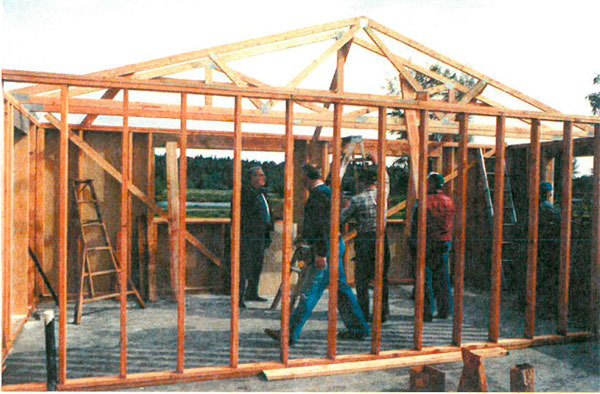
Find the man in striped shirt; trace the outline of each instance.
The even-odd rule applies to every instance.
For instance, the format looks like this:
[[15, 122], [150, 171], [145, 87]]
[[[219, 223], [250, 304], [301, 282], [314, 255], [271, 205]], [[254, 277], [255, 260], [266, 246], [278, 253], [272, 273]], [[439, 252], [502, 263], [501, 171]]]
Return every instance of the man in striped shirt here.
[[[356, 284], [357, 298], [366, 319], [370, 321], [369, 292], [369, 282], [374, 279], [375, 274], [376, 252], [377, 239], [376, 235], [377, 211], [377, 171], [376, 166], [369, 166], [362, 169], [358, 178], [359, 182], [363, 187], [363, 191], [352, 198], [348, 207], [341, 212], [341, 222], [342, 226], [351, 219], [356, 219], [356, 226], [357, 236], [355, 240], [355, 266], [354, 270]], [[388, 276], [390, 256], [387, 236], [384, 232], [384, 264], [382, 298], [382, 311], [381, 321], [385, 322], [389, 317], [389, 303]]]

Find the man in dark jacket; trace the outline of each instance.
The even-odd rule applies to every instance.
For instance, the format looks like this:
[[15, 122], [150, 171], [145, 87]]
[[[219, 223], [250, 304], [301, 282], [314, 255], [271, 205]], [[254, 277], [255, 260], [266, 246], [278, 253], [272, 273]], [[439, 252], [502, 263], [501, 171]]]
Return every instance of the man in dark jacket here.
[[[343, 261], [345, 246], [343, 238], [339, 237], [339, 258], [337, 262], [329, 262], [330, 246], [330, 233], [331, 189], [322, 181], [321, 170], [307, 163], [303, 168], [303, 184], [310, 192], [304, 211], [304, 218], [302, 230], [302, 240], [312, 247], [314, 260], [310, 266], [298, 305], [290, 318], [290, 342], [292, 346], [300, 337], [302, 330], [329, 284], [329, 267], [331, 263], [338, 264], [338, 308], [342, 321], [348, 330], [337, 334], [340, 339], [361, 339], [370, 334], [370, 329], [351, 287], [347, 284]], [[265, 328], [265, 333], [275, 340], [280, 340], [280, 331]]]
[[260, 276], [263, 268], [264, 254], [265, 249], [269, 247], [271, 240], [270, 234], [274, 227], [270, 205], [267, 198], [267, 194], [264, 188], [266, 184], [266, 177], [262, 167], [256, 166], [249, 170], [250, 183], [242, 187], [241, 208], [241, 244], [240, 301], [239, 306], [245, 308], [245, 301], [257, 301], [264, 302], [268, 300], [259, 296], [258, 291]]

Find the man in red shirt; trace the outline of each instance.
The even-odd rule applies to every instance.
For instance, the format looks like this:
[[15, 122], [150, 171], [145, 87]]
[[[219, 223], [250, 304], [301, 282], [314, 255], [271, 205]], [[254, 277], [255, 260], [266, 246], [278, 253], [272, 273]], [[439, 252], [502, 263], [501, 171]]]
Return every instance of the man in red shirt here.
[[[431, 321], [437, 305], [437, 318], [446, 319], [452, 312], [453, 306], [452, 289], [451, 289], [448, 263], [451, 246], [455, 208], [452, 199], [443, 193], [444, 179], [442, 175], [433, 172], [428, 175], [428, 193], [426, 205], [427, 213], [427, 235], [425, 281], [424, 314], [424, 321]], [[412, 239], [413, 246], [416, 246], [418, 206], [413, 214]], [[435, 298], [435, 307], [432, 303]]]

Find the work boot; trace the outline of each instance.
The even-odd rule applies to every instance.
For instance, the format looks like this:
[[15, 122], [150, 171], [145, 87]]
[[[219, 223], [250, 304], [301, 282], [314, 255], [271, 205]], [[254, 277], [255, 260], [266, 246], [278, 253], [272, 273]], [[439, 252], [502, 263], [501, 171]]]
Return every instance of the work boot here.
[[358, 340], [362, 340], [364, 339], [366, 335], [349, 331], [339, 331], [338, 334], [338, 338], [341, 339]]
[[[264, 329], [264, 333], [271, 338], [276, 341], [279, 342], [281, 341], [281, 335], [280, 330], [276, 330], [268, 328]], [[293, 347], [295, 343], [291, 337], [289, 340], [289, 345]]]
[[255, 296], [246, 297], [247, 302], [248, 301], [263, 302], [267, 302], [268, 300], [268, 299], [261, 297], [257, 295], [253, 295]]

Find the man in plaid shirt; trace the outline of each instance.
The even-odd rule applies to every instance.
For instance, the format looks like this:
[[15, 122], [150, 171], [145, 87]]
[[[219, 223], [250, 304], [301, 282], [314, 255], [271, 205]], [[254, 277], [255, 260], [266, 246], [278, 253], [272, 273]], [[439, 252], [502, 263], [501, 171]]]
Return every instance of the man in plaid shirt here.
[[[349, 219], [356, 219], [357, 236], [355, 242], [355, 280], [358, 301], [366, 319], [370, 321], [369, 292], [369, 281], [374, 278], [375, 270], [376, 246], [377, 242], [376, 231], [377, 209], [377, 174], [376, 165], [362, 170], [359, 175], [359, 182], [365, 187], [362, 192], [352, 198], [348, 207], [341, 212], [341, 225], [345, 224]], [[382, 323], [389, 319], [389, 303], [388, 274], [390, 259], [388, 240], [386, 235], [384, 241], [384, 266], [382, 296]]]

